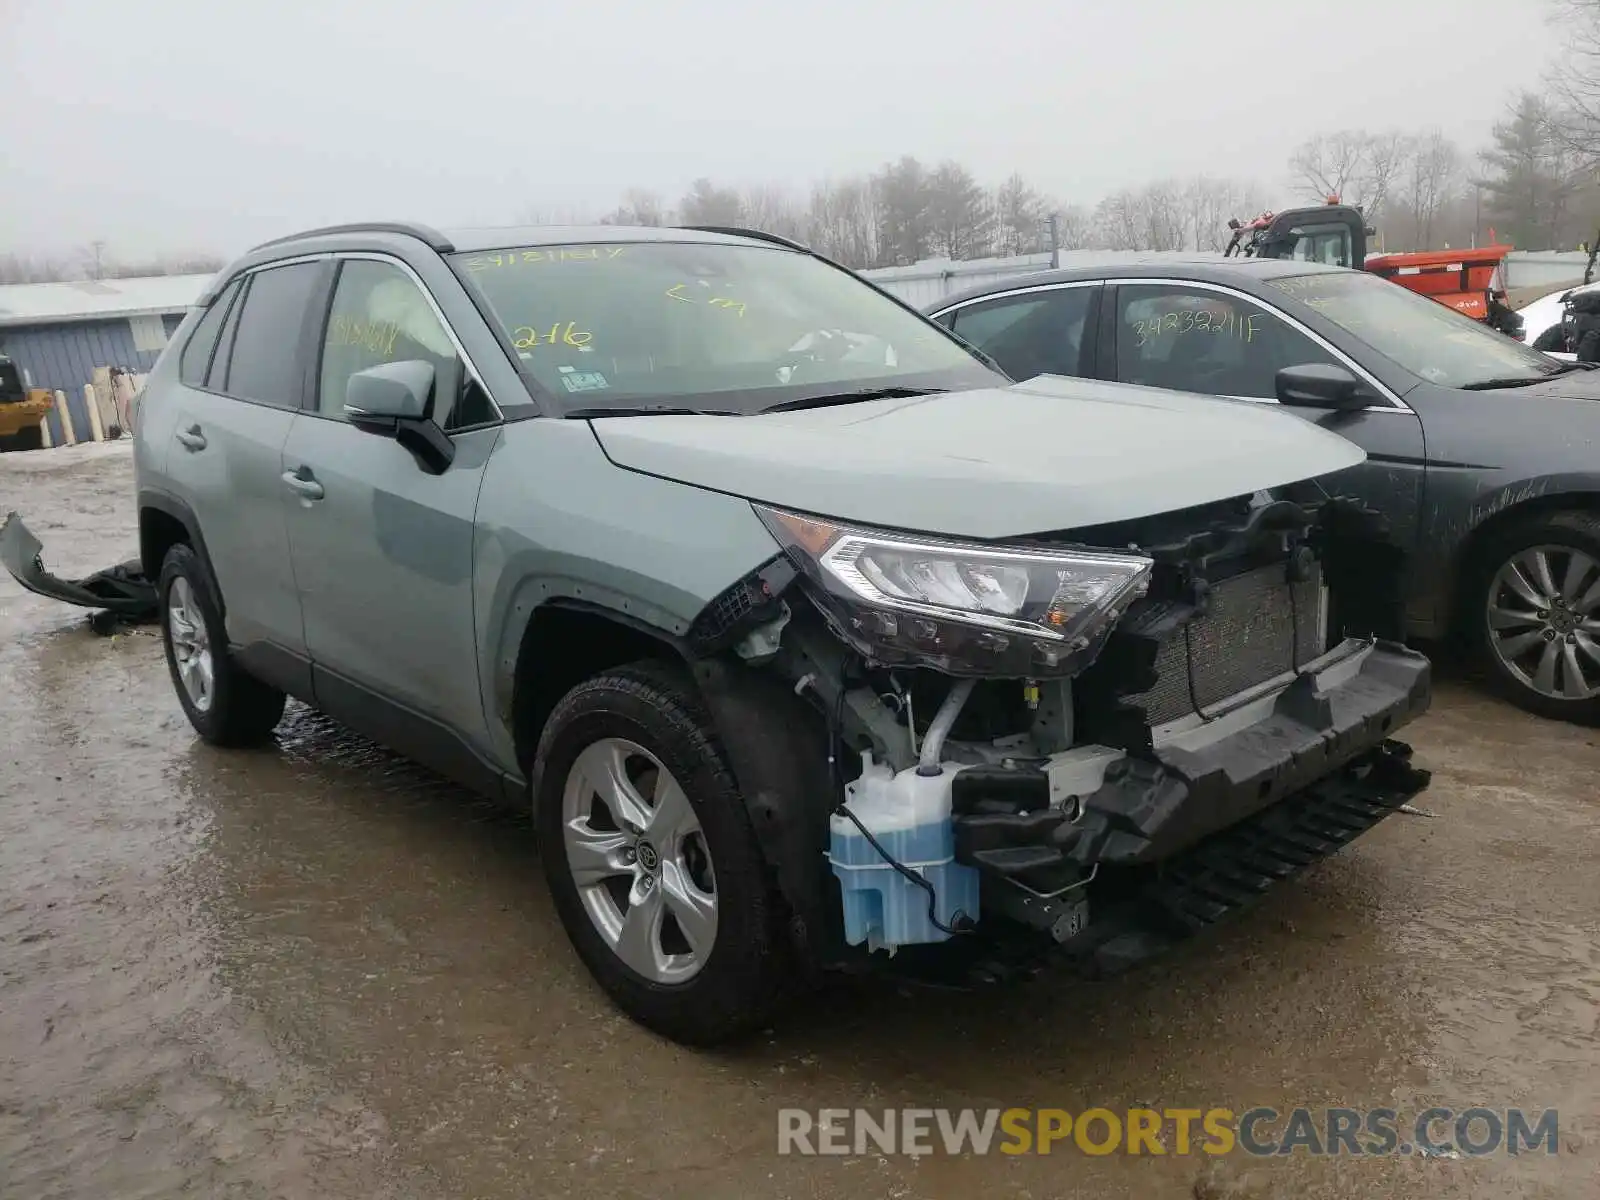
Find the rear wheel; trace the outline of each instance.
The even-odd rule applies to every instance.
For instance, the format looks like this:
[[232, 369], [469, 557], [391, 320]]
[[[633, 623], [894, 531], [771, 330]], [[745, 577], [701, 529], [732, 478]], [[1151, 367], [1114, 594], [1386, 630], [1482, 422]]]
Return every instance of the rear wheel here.
[[776, 1006], [787, 963], [767, 873], [742, 799], [722, 756], [692, 680], [663, 665], [643, 664], [607, 672], [572, 689], [552, 713], [541, 739], [533, 797], [542, 862], [560, 917], [576, 950], [604, 991], [636, 1021], [675, 1040], [697, 1045], [726, 1041], [761, 1025]]
[[1600, 724], [1600, 518], [1585, 512], [1562, 512], [1535, 517], [1497, 534], [1478, 557], [1468, 593], [1469, 614], [1479, 659], [1497, 690], [1516, 705], [1541, 715], [1591, 725]]
[[171, 547], [163, 562], [158, 588], [163, 639], [169, 669], [179, 701], [194, 728], [204, 740], [220, 746], [247, 746], [265, 741], [282, 718], [286, 699], [284, 693], [257, 680], [242, 669], [228, 652], [226, 634], [209, 575], [200, 559], [186, 543]]

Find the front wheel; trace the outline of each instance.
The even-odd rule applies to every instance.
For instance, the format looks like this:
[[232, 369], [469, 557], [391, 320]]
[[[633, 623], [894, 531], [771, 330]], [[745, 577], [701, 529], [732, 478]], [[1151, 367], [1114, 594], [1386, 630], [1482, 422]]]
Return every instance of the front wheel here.
[[1497, 535], [1478, 557], [1469, 590], [1472, 628], [1479, 658], [1497, 690], [1514, 704], [1540, 715], [1587, 725], [1600, 725], [1600, 517], [1583, 512], [1559, 512], [1529, 519]]
[[576, 951], [611, 999], [642, 1025], [687, 1044], [712, 1044], [749, 1032], [767, 1018], [781, 994], [786, 961], [774, 897], [743, 799], [727, 768], [692, 680], [665, 665], [642, 664], [609, 671], [576, 687], [556, 706], [541, 737], [533, 798], [541, 858], [559, 915]]

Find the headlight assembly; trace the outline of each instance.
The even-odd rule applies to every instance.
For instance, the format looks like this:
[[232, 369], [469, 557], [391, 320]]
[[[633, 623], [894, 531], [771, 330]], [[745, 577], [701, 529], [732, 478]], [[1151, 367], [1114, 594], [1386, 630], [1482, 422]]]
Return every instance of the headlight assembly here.
[[759, 505], [755, 510], [807, 577], [840, 633], [867, 657], [885, 663], [918, 662], [955, 674], [1025, 677], [1073, 674], [1091, 661], [1119, 616], [1148, 589], [1153, 560], [1139, 555], [1085, 549], [1008, 547], [953, 541], [858, 527]]

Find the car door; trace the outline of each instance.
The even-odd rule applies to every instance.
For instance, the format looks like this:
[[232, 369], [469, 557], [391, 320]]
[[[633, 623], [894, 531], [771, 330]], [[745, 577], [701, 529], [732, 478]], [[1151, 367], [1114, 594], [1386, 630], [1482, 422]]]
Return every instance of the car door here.
[[[394, 258], [350, 256], [341, 258], [319, 344], [313, 398], [289, 431], [280, 486], [290, 498], [289, 537], [319, 706], [349, 723], [451, 773], [459, 739], [480, 743], [485, 728], [479, 688], [471, 586], [474, 517], [485, 465], [499, 437], [499, 416], [439, 310], [412, 271]], [[447, 468], [435, 474], [392, 437], [365, 432], [346, 421], [344, 399], [351, 375], [371, 366], [418, 359], [435, 368], [435, 387], [429, 415], [450, 437], [455, 455]]]
[[1093, 371], [1094, 338], [1086, 335], [1096, 327], [1095, 313], [1101, 288], [1097, 282], [1086, 281], [1028, 287], [961, 303], [934, 318], [972, 345], [990, 355], [1010, 378], [1023, 381], [1041, 374], [1078, 375]]
[[1357, 496], [1389, 517], [1396, 542], [1410, 552], [1417, 542], [1425, 482], [1424, 430], [1417, 416], [1354, 360], [1287, 314], [1238, 289], [1192, 281], [1143, 280], [1116, 284], [1108, 298], [1099, 356], [1102, 375], [1120, 382], [1199, 392], [1239, 401], [1277, 405], [1275, 378], [1281, 368], [1315, 363], [1340, 366], [1361, 376], [1381, 398], [1363, 410], [1338, 412], [1282, 405], [1288, 411], [1359, 444], [1368, 454], [1367, 462], [1326, 478], [1328, 490]]
[[[266, 655], [269, 669], [304, 659], [305, 644], [299, 599], [294, 584], [282, 486], [282, 453], [302, 398], [312, 299], [325, 264], [317, 260], [256, 268], [223, 290], [202, 318], [181, 359], [171, 445], [166, 456], [166, 481], [194, 513], [222, 601], [229, 640], [255, 668]], [[292, 676], [278, 681], [303, 691], [304, 680]]]

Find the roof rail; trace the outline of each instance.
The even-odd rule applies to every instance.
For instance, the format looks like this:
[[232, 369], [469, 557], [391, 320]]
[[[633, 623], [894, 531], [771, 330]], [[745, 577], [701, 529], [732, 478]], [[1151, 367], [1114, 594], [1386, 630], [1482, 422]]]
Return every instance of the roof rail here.
[[784, 246], [799, 251], [810, 253], [810, 249], [803, 244], [788, 238], [761, 230], [732, 226], [702, 225], [685, 225], [677, 227], [682, 229], [755, 239]]
[[455, 249], [453, 243], [440, 232], [426, 225], [410, 222], [370, 222], [334, 225], [316, 228], [272, 239], [253, 247], [252, 251], [288, 242], [324, 235], [356, 233], [379, 233], [398, 234], [415, 238], [423, 242], [440, 254], [452, 253]]

